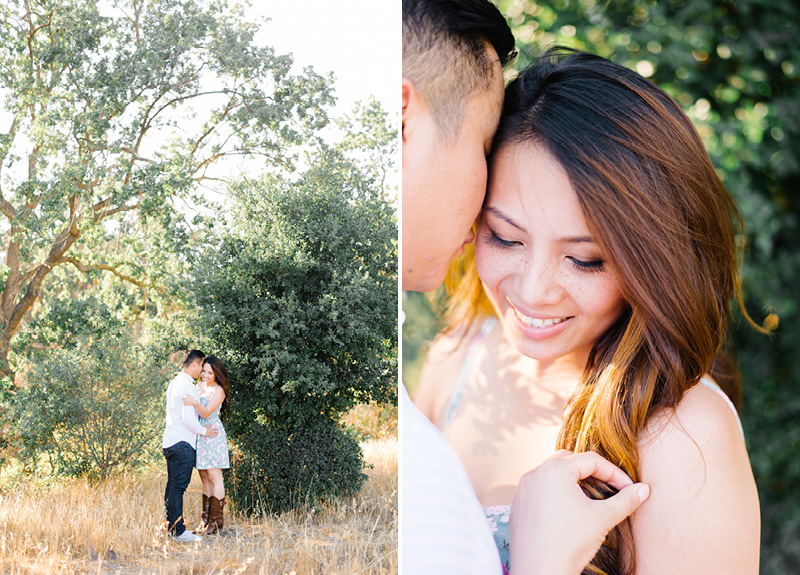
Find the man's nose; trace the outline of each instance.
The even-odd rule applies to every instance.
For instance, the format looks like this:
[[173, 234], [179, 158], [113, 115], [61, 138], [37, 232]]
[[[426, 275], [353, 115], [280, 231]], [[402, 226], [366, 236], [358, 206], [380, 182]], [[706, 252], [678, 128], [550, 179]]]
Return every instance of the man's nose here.
[[475, 238], [475, 233], [473, 229], [474, 228], [470, 228], [464, 243], [469, 244], [473, 242]]

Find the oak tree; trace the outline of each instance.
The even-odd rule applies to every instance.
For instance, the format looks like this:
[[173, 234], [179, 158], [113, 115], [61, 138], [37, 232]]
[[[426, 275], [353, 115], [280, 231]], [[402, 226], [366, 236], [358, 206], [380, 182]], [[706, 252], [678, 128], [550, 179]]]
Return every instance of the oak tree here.
[[201, 187], [221, 178], [217, 166], [226, 158], [247, 155], [260, 156], [266, 166], [292, 166], [292, 149], [328, 122], [326, 107], [332, 103], [330, 80], [307, 68], [302, 74], [291, 73], [292, 58], [255, 43], [256, 24], [247, 21], [242, 10], [216, 0], [117, 0], [110, 4], [87, 0], [10, 0], [0, 5], [0, 99], [0, 204], [2, 244], [0, 282], [0, 374], [10, 376], [9, 349], [55, 268], [68, 265], [82, 273], [103, 272], [142, 288], [160, 289], [149, 270], [146, 242], [140, 251], [101, 249], [123, 235], [154, 226], [165, 236], [185, 240], [185, 206], [202, 200]]

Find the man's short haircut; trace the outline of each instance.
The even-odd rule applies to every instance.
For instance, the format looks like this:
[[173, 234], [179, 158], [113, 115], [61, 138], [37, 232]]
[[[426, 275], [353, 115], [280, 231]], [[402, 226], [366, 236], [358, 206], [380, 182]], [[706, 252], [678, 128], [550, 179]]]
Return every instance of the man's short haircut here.
[[492, 84], [494, 60], [487, 51], [487, 43], [495, 49], [503, 67], [514, 57], [514, 38], [507, 22], [496, 6], [485, 0], [403, 0], [403, 76], [412, 81], [429, 108], [443, 137], [448, 138], [455, 136], [461, 125], [463, 113], [469, 98], [474, 92], [489, 90]]
[[203, 361], [206, 355], [202, 351], [198, 350], [190, 350], [187, 355], [183, 363], [183, 367], [189, 367], [194, 363], [198, 361]]

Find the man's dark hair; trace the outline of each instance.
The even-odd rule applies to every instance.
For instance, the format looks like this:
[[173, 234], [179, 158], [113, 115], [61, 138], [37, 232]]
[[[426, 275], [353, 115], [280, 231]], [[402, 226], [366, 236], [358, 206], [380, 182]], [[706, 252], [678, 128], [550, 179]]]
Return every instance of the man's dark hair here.
[[198, 350], [190, 350], [187, 355], [183, 363], [183, 367], [189, 367], [194, 363], [198, 361], [203, 361], [206, 355], [202, 351]]
[[493, 48], [503, 67], [514, 57], [514, 38], [507, 22], [496, 6], [485, 0], [403, 0], [403, 77], [410, 79], [425, 101], [444, 137], [454, 136], [459, 130], [467, 101], [472, 94], [480, 90], [488, 90], [492, 85], [494, 57], [487, 49], [487, 44]]

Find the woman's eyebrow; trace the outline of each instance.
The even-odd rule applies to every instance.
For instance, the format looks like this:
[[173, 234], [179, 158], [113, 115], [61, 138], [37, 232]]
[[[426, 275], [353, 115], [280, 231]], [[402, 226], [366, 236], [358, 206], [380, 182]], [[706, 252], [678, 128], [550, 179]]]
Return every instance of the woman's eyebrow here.
[[565, 237], [558, 240], [561, 243], [594, 243], [592, 238], [589, 236], [579, 236], [577, 237]]
[[514, 227], [520, 231], [524, 232], [526, 231], [522, 226], [506, 215], [498, 209], [492, 206], [487, 206], [483, 208], [484, 212], [492, 213], [491, 214]]
[[[524, 232], [526, 231], [524, 227], [516, 222], [497, 208], [492, 206], [487, 206], [483, 208], [483, 212], [491, 213], [492, 215], [514, 227], [520, 231]], [[559, 243], [595, 243], [590, 236], [567, 236], [555, 240]]]

